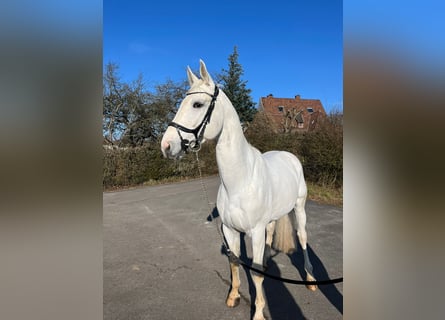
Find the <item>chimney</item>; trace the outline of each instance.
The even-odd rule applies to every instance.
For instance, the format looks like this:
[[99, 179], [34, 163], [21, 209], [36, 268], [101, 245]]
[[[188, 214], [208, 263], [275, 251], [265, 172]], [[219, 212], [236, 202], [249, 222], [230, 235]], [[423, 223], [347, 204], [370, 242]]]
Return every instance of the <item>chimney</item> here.
[[266, 97], [273, 97], [273, 94], [270, 94]]
[[300, 95], [298, 94], [299, 95], [295, 95], [295, 100], [300, 100]]

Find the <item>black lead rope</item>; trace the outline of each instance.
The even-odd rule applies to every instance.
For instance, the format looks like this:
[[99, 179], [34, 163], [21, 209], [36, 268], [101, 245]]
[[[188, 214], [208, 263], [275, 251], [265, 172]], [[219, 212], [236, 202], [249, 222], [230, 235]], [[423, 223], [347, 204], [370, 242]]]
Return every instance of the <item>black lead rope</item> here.
[[325, 285], [338, 283], [343, 282], [343, 277], [339, 278], [323, 280], [309, 281], [289, 279], [276, 276], [269, 274], [250, 265], [244, 262], [238, 257], [229, 250], [225, 244], [223, 244], [224, 250], [225, 248], [225, 253], [228, 257], [230, 262], [239, 264], [245, 267], [254, 272], [275, 280], [287, 283], [301, 285]]
[[[338, 283], [343, 282], [343, 277], [332, 279], [311, 281], [299, 280], [284, 278], [269, 274], [264, 271], [254, 267], [251, 265], [244, 262], [231, 251], [228, 246], [225, 237], [219, 232], [222, 239], [222, 251], [228, 258], [231, 263], [242, 265], [253, 272], [275, 280], [287, 283], [299, 285], [325, 285]], [[216, 219], [211, 216], [210, 215], [210, 219], [216, 223]]]
[[[217, 228], [218, 232], [222, 240], [222, 251], [228, 258], [231, 263], [242, 265], [253, 272], [275, 280], [287, 283], [299, 285], [325, 285], [338, 283], [343, 282], [343, 277], [332, 279], [311, 281], [299, 280], [284, 278], [269, 274], [264, 271], [254, 267], [252, 265], [248, 264], [243, 261], [232, 252], [229, 248], [225, 238], [220, 231], [218, 227]], [[210, 220], [216, 222], [215, 218], [210, 215]], [[201, 179], [203, 189], [204, 187], [201, 175]], [[197, 157], [198, 165], [199, 167], [199, 160]], [[201, 174], [201, 170], [199, 169], [200, 173]]]

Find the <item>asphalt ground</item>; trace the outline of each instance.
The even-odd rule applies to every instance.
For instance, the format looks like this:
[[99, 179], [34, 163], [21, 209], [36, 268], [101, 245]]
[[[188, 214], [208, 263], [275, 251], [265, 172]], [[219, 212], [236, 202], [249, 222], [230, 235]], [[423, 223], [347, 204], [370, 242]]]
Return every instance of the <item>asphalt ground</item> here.
[[[241, 300], [239, 306], [233, 309], [226, 307], [225, 302], [230, 286], [230, 270], [227, 257], [221, 253], [221, 241], [214, 222], [209, 221], [210, 210], [199, 179], [187, 182], [103, 193], [103, 295], [105, 320], [168, 319], [249, 319], [253, 316], [255, 293], [249, 270], [241, 270]], [[300, 285], [288, 284], [266, 278], [263, 284], [266, 300], [265, 316], [269, 319], [310, 319], [325, 320], [342, 319], [343, 309], [343, 284], [323, 285], [313, 292]], [[308, 200], [306, 205], [309, 254], [317, 280], [342, 277], [342, 225], [343, 217], [342, 208], [323, 205]], [[287, 278], [304, 280], [302, 249], [290, 255], [277, 253], [269, 260], [267, 272]], [[214, 208], [219, 182], [218, 176], [203, 179], [211, 204]], [[242, 256], [247, 262], [252, 256], [250, 238], [242, 236]]]

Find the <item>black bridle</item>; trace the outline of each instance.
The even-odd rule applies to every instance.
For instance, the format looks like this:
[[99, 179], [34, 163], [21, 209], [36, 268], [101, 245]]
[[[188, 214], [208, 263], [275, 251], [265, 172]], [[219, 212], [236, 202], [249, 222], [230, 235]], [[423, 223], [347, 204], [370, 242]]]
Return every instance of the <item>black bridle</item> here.
[[[195, 129], [190, 129], [174, 122], [170, 122], [168, 126], [172, 126], [176, 129], [181, 140], [181, 149], [185, 152], [191, 151], [196, 152], [200, 150], [203, 137], [205, 129], [207, 125], [210, 121], [211, 116], [214, 109], [216, 100], [219, 93], [219, 89], [216, 84], [213, 96], [210, 93], [202, 91], [194, 92], [187, 93], [186, 95], [198, 94], [203, 93], [209, 95], [212, 99], [209, 106], [207, 111], [201, 123]], [[189, 141], [188, 139], [184, 139], [181, 134], [181, 131], [188, 133], [192, 133], [195, 137], [195, 140]]]

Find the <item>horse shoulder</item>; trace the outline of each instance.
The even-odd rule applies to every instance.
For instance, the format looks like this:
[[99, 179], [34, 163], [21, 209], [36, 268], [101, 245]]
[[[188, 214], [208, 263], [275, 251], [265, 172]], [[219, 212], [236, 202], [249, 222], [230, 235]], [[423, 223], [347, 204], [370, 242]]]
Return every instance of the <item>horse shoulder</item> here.
[[264, 212], [264, 210], [267, 205], [264, 201], [264, 196], [258, 189], [253, 182], [248, 184], [247, 184], [241, 189], [238, 192], [229, 194], [222, 184], [220, 187], [217, 199], [217, 208], [223, 223], [230, 228], [250, 234], [250, 230], [257, 226], [261, 221], [261, 215], [258, 215], [258, 212]]

